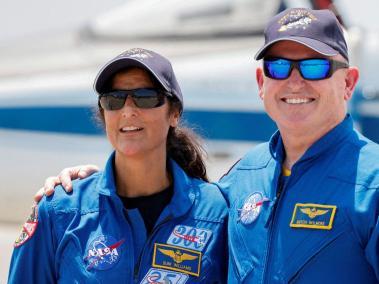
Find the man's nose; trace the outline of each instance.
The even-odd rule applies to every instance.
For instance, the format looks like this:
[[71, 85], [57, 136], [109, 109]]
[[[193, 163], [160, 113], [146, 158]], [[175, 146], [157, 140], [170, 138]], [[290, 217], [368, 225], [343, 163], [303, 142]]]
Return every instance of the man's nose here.
[[304, 80], [301, 75], [299, 70], [297, 68], [293, 68], [293, 69], [288, 79], [288, 86], [295, 89], [300, 88], [304, 85]]

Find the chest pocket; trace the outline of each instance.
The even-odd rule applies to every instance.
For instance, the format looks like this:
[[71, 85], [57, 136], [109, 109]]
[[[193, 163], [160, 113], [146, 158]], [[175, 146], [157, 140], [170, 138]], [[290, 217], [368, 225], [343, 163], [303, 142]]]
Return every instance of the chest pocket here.
[[[126, 253], [119, 250], [118, 255], [119, 259], [115, 259], [115, 255], [111, 256], [107, 253], [110, 252], [104, 247], [102, 250], [99, 246], [97, 252], [92, 252], [88, 253], [85, 248], [81, 248], [80, 245], [72, 241], [69, 241], [62, 250], [60, 259], [58, 277], [58, 283], [109, 283], [113, 281], [120, 283], [128, 283], [127, 279], [132, 279], [130, 275], [129, 277], [125, 258], [122, 254]], [[124, 279], [124, 282], [120, 282], [120, 279]]]
[[[333, 259], [332, 263], [342, 263], [335, 258], [339, 258], [343, 261], [344, 256], [341, 252], [349, 254], [348, 247], [352, 248], [353, 245], [346, 246], [345, 252], [343, 252], [344, 244], [348, 243], [353, 244], [355, 240], [351, 237], [347, 237], [347, 235], [351, 235], [351, 226], [342, 208], [340, 208], [336, 216], [332, 230], [320, 230], [299, 228], [295, 228], [292, 230], [307, 230], [308, 233], [305, 239], [297, 246], [295, 251], [284, 262], [278, 272], [279, 277], [283, 283], [296, 283], [299, 277], [312, 278], [319, 280], [324, 278], [327, 284], [330, 276], [337, 267], [330, 265], [332, 257]], [[311, 267], [315, 271], [308, 275], [305, 271]], [[348, 269], [346, 266], [344, 270]], [[328, 273], [328, 269], [331, 271]]]
[[226, 238], [223, 233], [226, 225], [224, 222], [212, 222], [208, 221], [203, 218], [197, 216], [179, 224], [175, 223], [170, 229], [166, 227], [163, 234], [157, 235], [154, 245], [149, 253], [150, 257], [144, 257], [145, 267], [150, 267], [151, 263], [148, 259], [152, 259], [152, 267], [156, 269], [163, 269], [188, 275], [188, 282], [193, 283], [221, 283], [226, 277], [226, 257], [227, 247]]
[[247, 199], [249, 199], [249, 195], [245, 198], [240, 200], [232, 207], [230, 212], [229, 229], [230, 252], [230, 256], [234, 271], [241, 282], [248, 276], [254, 271], [254, 270], [265, 257], [267, 250], [267, 230], [266, 223], [269, 217], [270, 209], [270, 202], [265, 202], [259, 205], [260, 207], [258, 213], [252, 220], [242, 221], [241, 215]]

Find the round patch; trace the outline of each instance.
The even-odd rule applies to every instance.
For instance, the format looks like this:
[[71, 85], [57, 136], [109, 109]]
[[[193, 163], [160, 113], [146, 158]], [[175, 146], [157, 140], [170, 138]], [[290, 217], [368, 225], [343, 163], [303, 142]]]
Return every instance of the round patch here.
[[86, 250], [86, 255], [84, 259], [87, 264], [87, 270], [95, 269], [100, 270], [106, 270], [112, 268], [119, 260], [121, 256], [121, 246], [124, 241], [123, 239], [118, 241], [113, 237], [111, 236], [100, 235], [93, 240], [90, 244]]
[[242, 208], [238, 209], [239, 213], [239, 218], [238, 220], [242, 222], [244, 224], [250, 224], [256, 220], [260, 213], [263, 202], [268, 201], [268, 199], [263, 197], [263, 195], [259, 192], [254, 192], [256, 193], [251, 194], [245, 201]]

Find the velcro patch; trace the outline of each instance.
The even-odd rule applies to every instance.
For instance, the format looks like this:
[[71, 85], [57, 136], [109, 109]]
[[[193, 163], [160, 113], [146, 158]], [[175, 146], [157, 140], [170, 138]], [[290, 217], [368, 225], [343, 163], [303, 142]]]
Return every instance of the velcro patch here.
[[143, 279], [140, 283], [141, 284], [155, 283], [153, 284], [163, 283], [182, 284], [186, 283], [189, 277], [188, 275], [177, 272], [176, 272], [160, 269], [151, 268]]
[[203, 250], [210, 239], [212, 235], [212, 231], [204, 229], [189, 226], [181, 225], [176, 225], [167, 242], [169, 244], [179, 246], [199, 251]]
[[29, 240], [34, 234], [37, 228], [38, 224], [38, 205], [36, 204], [32, 206], [32, 211], [30, 215], [26, 221], [23, 225], [21, 233], [14, 243], [14, 247], [19, 247]]
[[292, 219], [289, 227], [300, 228], [321, 229], [328, 230], [332, 229], [332, 227], [337, 207], [334, 205], [327, 205], [307, 203], [308, 204], [297, 203], [294, 209]]
[[87, 265], [86, 269], [89, 270], [93, 269], [100, 270], [106, 270], [111, 268], [115, 266], [120, 259], [122, 251], [121, 247], [124, 242], [124, 238], [118, 241], [113, 237], [109, 235], [99, 235], [93, 239], [86, 249], [86, 254], [84, 260]]
[[170, 245], [155, 243], [154, 248], [153, 261], [152, 266], [156, 268], [162, 268], [175, 271], [182, 272], [190, 275], [199, 276], [200, 274], [200, 268], [202, 256], [201, 252], [194, 250], [187, 249], [182, 247]]

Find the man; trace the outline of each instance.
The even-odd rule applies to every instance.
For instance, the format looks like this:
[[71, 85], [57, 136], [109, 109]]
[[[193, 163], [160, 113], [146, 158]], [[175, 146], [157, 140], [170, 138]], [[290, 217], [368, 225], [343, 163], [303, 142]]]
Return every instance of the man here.
[[277, 124], [279, 131], [273, 135], [269, 142], [256, 147], [241, 160], [233, 168], [219, 183], [230, 206], [228, 233], [230, 258], [229, 267], [229, 283], [374, 283], [379, 280], [379, 226], [378, 221], [379, 203], [379, 147], [353, 130], [352, 119], [347, 113], [347, 102], [351, 97], [359, 76], [357, 68], [348, 66], [348, 52], [342, 29], [333, 13], [327, 10], [289, 9], [277, 15], [269, 22], [265, 32], [265, 43], [255, 56], [256, 60], [263, 59], [262, 67], [256, 70], [259, 93], [268, 114]]
[[[260, 96], [270, 117], [276, 122], [279, 129], [268, 142], [257, 146], [235, 165], [228, 174], [221, 179], [219, 185], [230, 207], [228, 232], [229, 242], [229, 283], [376, 283], [379, 279], [379, 146], [364, 137], [353, 129], [351, 116], [347, 113], [347, 102], [351, 97], [359, 76], [358, 68], [350, 67], [347, 47], [342, 30], [334, 14], [326, 10], [299, 9], [288, 9], [272, 18], [265, 31], [265, 43], [255, 56], [257, 60], [263, 59], [263, 64], [256, 72]], [[67, 174], [84, 176], [91, 168], [76, 167], [63, 172], [62, 180], [70, 187]], [[55, 182], [54, 178], [47, 181], [48, 189]]]

